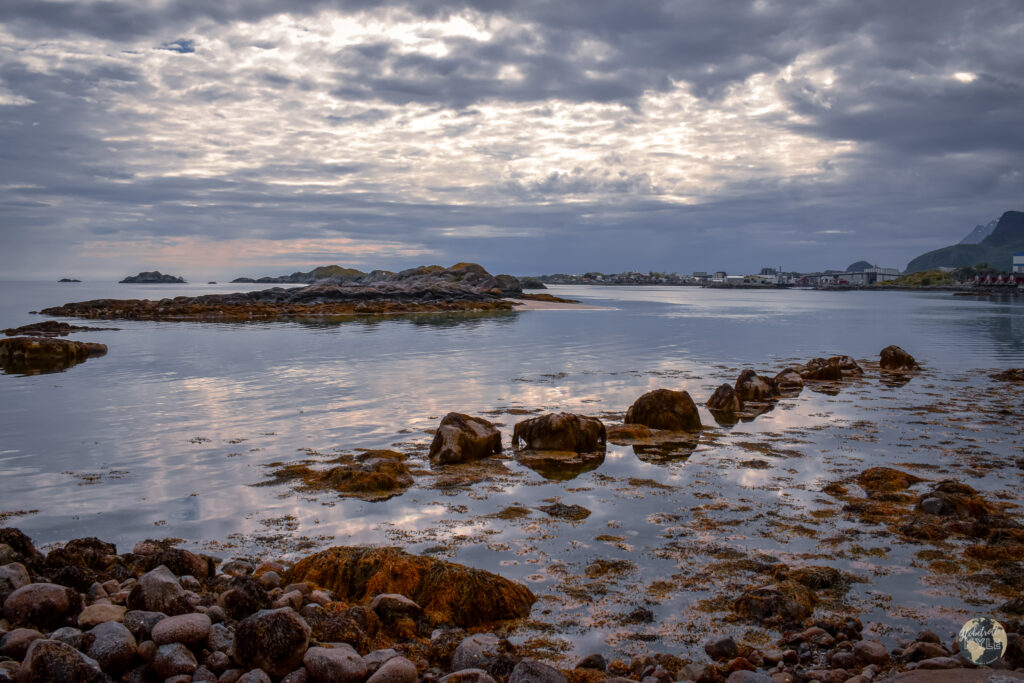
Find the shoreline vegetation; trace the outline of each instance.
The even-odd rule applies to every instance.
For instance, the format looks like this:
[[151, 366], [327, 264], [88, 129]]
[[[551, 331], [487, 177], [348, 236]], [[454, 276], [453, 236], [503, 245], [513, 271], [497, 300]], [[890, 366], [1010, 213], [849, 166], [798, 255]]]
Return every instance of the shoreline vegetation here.
[[[960, 655], [958, 642], [926, 630], [891, 650], [867, 632], [858, 617], [825, 608], [832, 596], [844, 592], [853, 578], [829, 566], [770, 563], [760, 568], [754, 585], [729, 587], [732, 596], [723, 607], [735, 620], [779, 634], [770, 638], [702, 632], [704, 655], [638, 654], [627, 661], [593, 652], [567, 661], [538, 638], [514, 643], [518, 628], [527, 625], [539, 597], [525, 586], [494, 573], [391, 547], [336, 546], [299, 559], [241, 558], [227, 560], [177, 547], [181, 540], [143, 540], [127, 553], [97, 538], [74, 539], [41, 553], [20, 529], [0, 527], [1, 676], [18, 681], [166, 681], [402, 683], [619, 683], [829, 681], [935, 681], [951, 670], [970, 682], [995, 673], [1017, 680], [1024, 661], [1024, 626], [1016, 619], [1005, 620], [1008, 648], [992, 667], [977, 667]], [[999, 578], [1008, 558], [1021, 558], [1021, 526], [1011, 506], [952, 479], [937, 481], [878, 465], [824, 486], [823, 493], [845, 504], [844, 513], [914, 544], [961, 539], [977, 568], [1011, 589], [1017, 575]], [[514, 425], [514, 450], [584, 454], [608, 443], [642, 443], [666, 434], [677, 440], [702, 429], [694, 402], [687, 392], [658, 389], [637, 397], [618, 426], [584, 415], [553, 413], [527, 418]], [[838, 355], [787, 367], [772, 377], [744, 369], [733, 385], [721, 384], [706, 403], [718, 419], [733, 420], [814, 384], [854, 382], [871, 372], [906, 379], [922, 370], [914, 358], [897, 346], [883, 348], [877, 365]], [[369, 452], [336, 462], [330, 470], [286, 468], [275, 475], [379, 501], [387, 486], [408, 487], [412, 476], [396, 452]], [[430, 446], [429, 461], [442, 465], [488, 459], [502, 448], [497, 426], [482, 418], [452, 412], [443, 419]], [[540, 509], [553, 516], [576, 521], [590, 514], [584, 507], [557, 503]], [[599, 577], [621, 570], [613, 560], [597, 560], [586, 568], [587, 576]], [[1010, 589], [1004, 612], [1019, 614], [1023, 605]], [[1016, 383], [1024, 370], [1014, 370], [991, 379]], [[652, 613], [639, 608], [634, 619], [650, 622]]]

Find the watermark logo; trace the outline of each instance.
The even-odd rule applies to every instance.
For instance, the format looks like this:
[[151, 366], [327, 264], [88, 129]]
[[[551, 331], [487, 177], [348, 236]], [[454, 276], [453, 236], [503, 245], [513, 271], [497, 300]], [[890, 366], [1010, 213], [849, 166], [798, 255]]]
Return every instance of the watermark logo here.
[[1000, 623], [992, 619], [982, 617], [969, 620], [964, 624], [957, 637], [960, 654], [969, 661], [980, 666], [991, 664], [1002, 657], [1007, 646], [1007, 638], [1006, 631]]

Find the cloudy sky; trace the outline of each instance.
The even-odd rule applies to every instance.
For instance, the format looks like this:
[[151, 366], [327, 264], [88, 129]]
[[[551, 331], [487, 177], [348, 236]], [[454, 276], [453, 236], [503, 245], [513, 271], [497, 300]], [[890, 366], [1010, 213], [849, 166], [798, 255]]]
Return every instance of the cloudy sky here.
[[198, 279], [285, 273], [327, 263], [391, 269], [472, 259], [495, 271], [519, 273], [642, 270], [755, 272], [765, 264], [793, 269], [840, 268], [859, 258], [898, 268], [921, 252], [957, 241], [976, 225], [1024, 204], [1024, 6], [1019, 1], [581, 0], [437, 0], [328, 2], [317, 0], [2, 0], [0, 21], [0, 279], [121, 276], [153, 267]]

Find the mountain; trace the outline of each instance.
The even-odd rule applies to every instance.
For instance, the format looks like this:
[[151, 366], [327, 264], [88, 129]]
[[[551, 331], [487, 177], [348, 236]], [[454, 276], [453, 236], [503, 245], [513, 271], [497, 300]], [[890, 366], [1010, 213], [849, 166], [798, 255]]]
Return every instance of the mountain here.
[[871, 263], [866, 261], [861, 260], [852, 264], [848, 266], [845, 272], [862, 272], [875, 266]]
[[928, 252], [915, 258], [908, 264], [906, 272], [910, 273], [946, 267], [972, 266], [983, 263], [1000, 270], [1009, 272], [1012, 268], [1012, 255], [1016, 252], [1024, 252], [1024, 212], [1016, 211], [1007, 211], [998, 220], [992, 232], [977, 244], [967, 244], [963, 243]]
[[238, 278], [230, 282], [234, 283], [300, 283], [309, 284], [328, 279], [335, 278], [341, 280], [363, 276], [367, 274], [355, 269], [342, 267], [337, 265], [316, 267], [308, 272], [295, 272], [290, 275], [272, 277], [266, 276], [257, 279], [249, 278]]
[[978, 225], [966, 236], [958, 244], [978, 244], [981, 242], [993, 232], [998, 223], [998, 219], [994, 219], [985, 225]]

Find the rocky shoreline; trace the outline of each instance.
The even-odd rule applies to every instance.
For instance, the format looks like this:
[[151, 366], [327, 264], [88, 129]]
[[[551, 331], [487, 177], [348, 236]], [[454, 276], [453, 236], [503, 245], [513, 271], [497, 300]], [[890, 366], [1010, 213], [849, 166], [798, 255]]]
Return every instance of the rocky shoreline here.
[[[994, 668], [975, 667], [958, 655], [956, 641], [943, 645], [940, 636], [924, 630], [913, 641], [890, 651], [878, 641], [864, 638], [858, 618], [799, 619], [773, 644], [751, 644], [728, 637], [707, 639], [700, 662], [665, 653], [609, 660], [597, 653], [581, 657], [570, 667], [541, 662], [543, 654], [509, 640], [518, 621], [528, 616], [536, 598], [526, 587], [491, 573], [432, 558], [408, 554], [396, 548], [334, 547], [290, 564], [282, 561], [222, 560], [176, 547], [173, 541], [148, 540], [119, 555], [114, 545], [95, 538], [74, 539], [43, 554], [16, 528], [0, 528], [0, 595], [4, 617], [0, 624], [0, 681], [256, 682], [427, 683], [668, 683], [680, 681], [744, 683], [910, 681], [980, 681], [998, 673], [1004, 681], [1024, 679], [1024, 639], [1020, 622], [1007, 622], [1008, 648]], [[830, 578], [821, 572], [793, 571], [788, 579], [794, 594], [822, 587]], [[752, 610], [789, 610], [790, 604], [771, 595], [752, 594], [746, 598]], [[937, 678], [955, 671], [961, 677]]]

